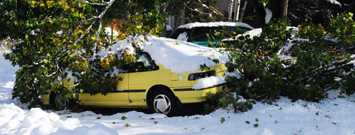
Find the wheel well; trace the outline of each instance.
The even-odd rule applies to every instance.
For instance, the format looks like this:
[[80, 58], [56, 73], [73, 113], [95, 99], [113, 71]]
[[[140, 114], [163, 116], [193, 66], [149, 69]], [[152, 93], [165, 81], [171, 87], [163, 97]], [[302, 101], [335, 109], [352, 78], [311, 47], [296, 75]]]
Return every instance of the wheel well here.
[[50, 92], [49, 97], [49, 103], [48, 101], [49, 105], [52, 105], [54, 103], [55, 93], [56, 92]]
[[173, 95], [174, 95], [174, 96], [177, 100], [180, 104], [181, 103], [178, 97], [176, 97], [176, 96], [169, 87], [168, 87], [164, 85], [156, 85], [154, 86], [149, 89], [147, 94], [146, 97], [147, 100], [146, 100], [148, 103], [148, 98], [155, 92], [160, 91], [164, 89], [166, 90]]

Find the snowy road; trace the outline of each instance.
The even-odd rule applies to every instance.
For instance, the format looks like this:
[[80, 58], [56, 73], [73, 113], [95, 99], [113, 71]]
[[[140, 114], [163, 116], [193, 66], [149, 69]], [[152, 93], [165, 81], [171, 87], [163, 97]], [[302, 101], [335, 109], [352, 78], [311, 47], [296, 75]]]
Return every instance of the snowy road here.
[[62, 112], [53, 112], [36, 108], [30, 109], [21, 108], [16, 101], [11, 99], [11, 94], [14, 78], [15, 69], [6, 61], [0, 56], [0, 135], [40, 135], [53, 134], [57, 135], [86, 134], [93, 135], [97, 134], [104, 135], [113, 135], [117, 134], [124, 135], [237, 135], [332, 135], [336, 134], [341, 135], [350, 135], [355, 134], [355, 108], [354, 97], [332, 99], [328, 99], [319, 103], [297, 102], [293, 103], [284, 98], [273, 105], [269, 105], [257, 103], [251, 111], [244, 113], [230, 113], [226, 110], [218, 110], [208, 115], [201, 115], [173, 117], [166, 117], [160, 114], [146, 114], [134, 111], [103, 116], [89, 111], [80, 113]]

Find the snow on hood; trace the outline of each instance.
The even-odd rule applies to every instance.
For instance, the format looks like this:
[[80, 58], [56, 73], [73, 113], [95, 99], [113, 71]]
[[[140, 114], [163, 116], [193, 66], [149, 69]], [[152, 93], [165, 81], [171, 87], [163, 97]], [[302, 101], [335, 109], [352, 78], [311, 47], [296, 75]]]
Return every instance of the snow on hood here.
[[202, 27], [218, 27], [222, 26], [231, 27], [243, 27], [251, 29], [255, 29], [253, 27], [245, 23], [237, 22], [193, 22], [195, 23], [190, 23], [182, 25], [181, 25], [177, 28], [193, 29], [191, 28]]
[[98, 56], [104, 57], [110, 54], [114, 54], [121, 55], [123, 49], [130, 53], [134, 53], [135, 51], [133, 44], [137, 46], [150, 55], [157, 65], [163, 65], [164, 67], [169, 69], [173, 72], [178, 73], [191, 72], [195, 72], [200, 71], [200, 66], [205, 65], [209, 67], [213, 67], [216, 63], [213, 61], [217, 59], [219, 63], [226, 63], [228, 60], [228, 55], [220, 52], [213, 48], [204, 47], [196, 45], [195, 44], [168, 38], [159, 37], [151, 36], [139, 36], [135, 37], [130, 37], [124, 40], [118, 42], [109, 48], [105, 50], [98, 52]]
[[19, 135], [50, 135], [48, 134], [64, 135], [68, 134], [69, 135], [76, 133], [77, 134], [89, 134], [112, 135], [117, 135], [118, 133], [113, 129], [105, 126], [101, 124], [93, 124], [93, 126], [82, 126], [78, 118], [69, 118], [63, 121], [58, 114], [54, 113], [50, 113], [46, 112], [39, 108], [34, 108], [30, 110], [24, 110], [14, 104], [4, 104], [0, 106], [0, 134]]

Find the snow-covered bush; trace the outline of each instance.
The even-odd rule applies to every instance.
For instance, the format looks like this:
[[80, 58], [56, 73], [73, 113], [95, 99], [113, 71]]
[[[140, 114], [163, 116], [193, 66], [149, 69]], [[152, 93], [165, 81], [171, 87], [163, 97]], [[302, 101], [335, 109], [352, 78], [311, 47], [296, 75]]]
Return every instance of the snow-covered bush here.
[[[235, 89], [237, 93], [248, 99], [253, 99], [265, 101], [272, 101], [282, 96], [286, 96], [293, 100], [301, 99], [311, 101], [319, 101], [327, 96], [326, 90], [335, 88], [346, 89], [346, 93], [350, 94], [354, 87], [350, 81], [355, 79], [351, 74], [353, 67], [351, 56], [353, 52], [353, 45], [354, 41], [353, 34], [355, 23], [352, 19], [351, 14], [345, 14], [333, 19], [331, 25], [325, 28], [323, 26], [310, 23], [306, 23], [298, 27], [298, 32], [294, 33], [286, 29], [287, 23], [283, 21], [277, 21], [270, 25], [263, 28], [261, 35], [251, 38], [247, 36], [241, 37], [235, 42], [230, 42], [227, 46], [232, 58], [232, 64], [228, 64], [231, 71], [238, 70], [241, 74], [240, 78], [231, 77], [229, 78], [232, 89]], [[346, 22], [346, 25], [338, 25], [342, 22]]]
[[276, 55], [283, 45], [286, 38], [287, 31], [286, 30], [286, 24], [280, 21], [273, 24], [264, 28], [263, 27], [263, 32], [260, 37], [249, 38], [249, 36], [245, 37], [241, 37], [237, 42], [232, 42], [228, 45], [228, 49], [232, 58], [232, 64], [228, 64], [231, 71], [236, 71], [238, 70], [241, 74], [241, 78], [230, 77], [229, 80], [232, 88], [237, 90], [238, 93], [246, 98], [250, 99], [263, 100], [273, 100], [278, 98], [280, 94], [281, 86], [282, 82], [281, 73], [282, 64], [280, 60]]

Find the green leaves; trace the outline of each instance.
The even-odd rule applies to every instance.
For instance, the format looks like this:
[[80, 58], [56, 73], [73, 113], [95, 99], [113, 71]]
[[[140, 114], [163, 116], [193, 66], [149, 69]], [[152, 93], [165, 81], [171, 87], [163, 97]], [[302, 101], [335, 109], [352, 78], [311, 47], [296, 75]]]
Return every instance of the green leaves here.
[[164, 25], [166, 20], [167, 14], [164, 10], [164, 5], [168, 4], [168, 0], [153, 0], [147, 1], [133, 0], [129, 1], [123, 0], [116, 0], [112, 8], [108, 10], [107, 14], [104, 17], [104, 21], [109, 20], [113, 18], [120, 20], [123, 26], [119, 30], [124, 33], [124, 35], [146, 34], [147, 33], [155, 35], [159, 35], [164, 29]]
[[329, 30], [330, 29], [329, 33], [331, 36], [338, 37], [342, 44], [346, 45], [351, 46], [355, 43], [355, 24], [353, 18], [353, 13], [349, 12], [342, 15], [337, 16], [333, 19], [331, 21], [330, 26]]
[[[227, 50], [231, 50], [231, 55], [234, 63], [229, 68], [240, 71], [242, 75], [240, 79], [232, 79], [231, 85], [238, 93], [247, 98], [265, 101], [272, 101], [282, 96], [286, 96], [293, 100], [301, 99], [311, 101], [318, 101], [326, 97], [326, 89], [345, 89], [345, 93], [353, 93], [355, 87], [349, 83], [355, 78], [351, 75], [354, 73], [354, 65], [349, 63], [351, 59], [349, 57], [352, 53], [348, 49], [352, 47], [355, 40], [351, 38], [349, 30], [353, 29], [354, 22], [351, 15], [345, 14], [345, 15], [337, 17], [332, 20], [333, 24], [330, 28], [325, 28], [319, 25], [308, 23], [301, 25], [297, 33], [290, 35], [290, 31], [286, 31], [287, 22], [282, 21], [278, 21], [264, 28], [260, 37], [255, 37], [251, 39], [247, 37], [242, 37], [236, 42], [230, 45]], [[280, 56], [279, 51], [288, 41], [289, 48], [286, 56]], [[345, 80], [335, 81], [334, 78], [341, 78]], [[347, 23], [340, 26], [340, 22], [345, 22]]]
[[19, 98], [21, 102], [29, 103], [33, 106], [40, 105], [39, 96], [56, 90], [62, 97], [70, 99], [75, 98], [78, 91], [85, 91], [94, 94], [99, 92], [104, 93], [116, 89], [117, 83], [120, 78], [116, 75], [112, 75], [115, 68], [120, 66], [125, 63], [125, 59], [119, 59], [114, 56], [110, 56], [102, 60], [93, 56], [95, 51], [107, 48], [110, 44], [102, 27], [106, 27], [112, 19], [125, 20], [118, 30], [121, 38], [131, 34], [140, 34], [144, 33], [159, 34], [163, 30], [165, 21], [165, 12], [161, 12], [162, 4], [166, 4], [164, 0], [144, 1], [135, 0], [131, 1], [121, 0], [115, 0], [113, 4], [109, 3], [99, 3], [101, 0], [74, 0], [70, 1], [64, 0], [5, 0], [0, 3], [0, 28], [3, 32], [0, 33], [0, 39], [9, 37], [19, 42], [11, 46], [12, 52], [5, 57], [15, 64], [19, 66], [14, 89], [13, 98]]
[[[65, 70], [73, 68], [69, 65], [79, 60], [89, 58], [93, 54], [78, 54], [86, 44], [93, 44], [95, 41], [89, 39], [74, 47], [73, 43], [81, 34], [74, 35], [79, 31], [87, 28], [83, 24], [90, 22], [83, 19], [96, 15], [96, 11], [89, 13], [78, 5], [86, 5], [78, 0], [70, 1], [61, 0], [57, 1], [48, 1], [26, 0], [21, 1], [5, 0], [4, 5], [0, 5], [5, 7], [0, 9], [7, 13], [8, 20], [1, 20], [0, 22], [5, 24], [0, 26], [9, 30], [9, 33], [2, 33], [0, 38], [9, 37], [19, 42], [11, 46], [12, 52], [5, 57], [10, 60], [15, 64], [19, 66], [19, 70], [16, 74], [16, 80], [12, 98], [19, 98], [21, 102], [28, 103], [32, 106], [40, 105], [39, 96], [43, 94], [47, 94], [51, 91], [60, 91], [66, 98], [72, 98], [73, 92], [73, 82], [66, 80], [66, 75]], [[85, 67], [82, 63], [78, 63], [78, 67]], [[90, 51], [91, 48], [84, 48]], [[73, 54], [79, 57], [72, 57]], [[17, 29], [9, 29], [13, 27]], [[88, 6], [81, 6], [86, 8]], [[19, 22], [14, 24], [12, 22]]]

